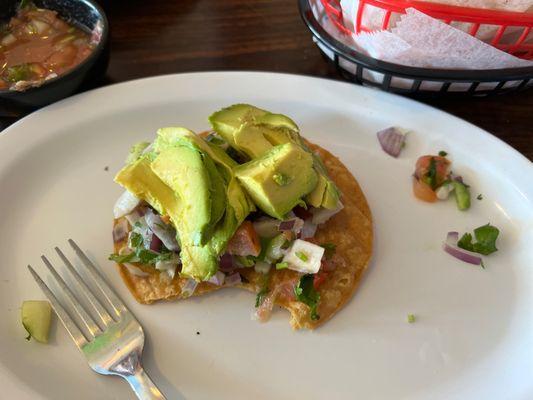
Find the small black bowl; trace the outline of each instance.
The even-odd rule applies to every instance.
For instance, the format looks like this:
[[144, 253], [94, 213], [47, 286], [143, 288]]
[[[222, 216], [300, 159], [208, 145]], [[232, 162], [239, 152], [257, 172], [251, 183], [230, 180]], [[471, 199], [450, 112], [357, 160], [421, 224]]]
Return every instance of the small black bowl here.
[[[48, 80], [38, 87], [29, 88], [23, 91], [5, 90], [0, 90], [0, 116], [19, 116], [73, 94], [84, 82], [101, 77], [106, 71], [109, 58], [109, 48], [108, 44], [109, 30], [108, 22], [105, 14], [101, 7], [93, 0], [33, 0], [34, 4], [39, 7], [57, 11], [60, 17], [69, 23], [91, 32], [97, 27], [101, 34], [99, 42], [87, 58], [71, 70], [54, 78]], [[21, 0], [0, 0], [0, 24], [8, 22], [11, 17], [15, 15]]]

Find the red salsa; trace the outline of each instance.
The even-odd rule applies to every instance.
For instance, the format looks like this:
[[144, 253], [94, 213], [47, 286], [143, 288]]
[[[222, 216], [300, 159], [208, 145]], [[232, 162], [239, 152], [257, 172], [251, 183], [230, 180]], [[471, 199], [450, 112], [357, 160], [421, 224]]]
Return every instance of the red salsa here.
[[38, 8], [31, 4], [19, 10], [17, 14], [5, 25], [0, 27], [0, 90], [10, 89], [17, 90], [22, 90], [32, 86], [37, 86], [45, 80], [62, 74], [78, 65], [90, 54], [94, 47], [90, 34], [66, 22], [57, 16], [57, 12], [51, 10]]

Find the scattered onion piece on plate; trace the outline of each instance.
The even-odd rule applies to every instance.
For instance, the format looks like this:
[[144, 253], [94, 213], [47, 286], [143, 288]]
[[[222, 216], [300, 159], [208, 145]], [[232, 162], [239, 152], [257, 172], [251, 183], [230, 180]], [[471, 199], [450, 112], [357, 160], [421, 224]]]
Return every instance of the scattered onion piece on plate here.
[[477, 253], [474, 253], [458, 247], [457, 245], [458, 237], [458, 232], [449, 232], [446, 240], [443, 244], [444, 251], [456, 258], [464, 262], [476, 265], [480, 265], [483, 266], [482, 259]]
[[405, 144], [405, 139], [407, 131], [401, 129], [397, 127], [391, 127], [378, 132], [377, 133], [378, 140], [382, 148], [385, 152], [393, 157], [397, 158]]

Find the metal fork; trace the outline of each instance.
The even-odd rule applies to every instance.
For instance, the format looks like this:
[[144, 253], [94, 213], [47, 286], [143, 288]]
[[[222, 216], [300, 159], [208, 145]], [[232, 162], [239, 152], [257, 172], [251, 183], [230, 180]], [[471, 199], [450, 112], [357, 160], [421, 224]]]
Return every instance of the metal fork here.
[[86, 358], [90, 367], [96, 372], [105, 375], [117, 375], [127, 380], [140, 400], [165, 400], [164, 396], [144, 371], [141, 364], [141, 360], [144, 343], [144, 333], [142, 327], [133, 315], [105, 281], [95, 266], [71, 238], [69, 243], [88, 271], [106, 301], [107, 307], [111, 312], [107, 311], [103, 304], [83, 280], [72, 264], [57, 246], [55, 250], [75, 280], [79, 291], [86, 297], [93, 308], [93, 314], [98, 315], [97, 322], [79, 301], [60, 275], [44, 255], [41, 258], [82, 322], [87, 332], [83, 333], [53, 293], [29, 264], [28, 269], [50, 302], [55, 312], [80, 350]]

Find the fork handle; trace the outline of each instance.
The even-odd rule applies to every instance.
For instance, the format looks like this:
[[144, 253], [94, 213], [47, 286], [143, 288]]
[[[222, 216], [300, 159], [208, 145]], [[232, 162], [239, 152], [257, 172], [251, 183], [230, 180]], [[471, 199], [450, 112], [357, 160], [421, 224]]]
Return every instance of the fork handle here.
[[125, 377], [128, 382], [137, 396], [139, 400], [167, 400], [150, 378], [142, 368], [139, 368], [134, 375], [130, 375]]

